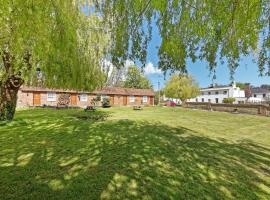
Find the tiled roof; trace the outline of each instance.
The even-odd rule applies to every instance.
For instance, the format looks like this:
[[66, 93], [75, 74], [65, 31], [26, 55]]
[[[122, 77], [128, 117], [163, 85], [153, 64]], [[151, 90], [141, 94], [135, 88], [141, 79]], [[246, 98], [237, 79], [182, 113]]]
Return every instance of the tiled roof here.
[[29, 86], [31, 87], [27, 86], [23, 86], [21, 89], [21, 91], [36, 92], [62, 92], [66, 93], [64, 92], [69, 93], [89, 93], [91, 92], [83, 91], [69, 90], [63, 89], [49, 88], [35, 87]]
[[106, 87], [108, 88], [104, 88], [101, 90], [97, 90], [92, 93], [97, 94], [101, 94], [108, 95], [112, 94], [117, 95], [133, 95], [144, 96], [142, 95], [149, 96], [153, 96], [155, 95], [153, 90], [149, 89], [139, 89], [129, 88], [111, 87]]
[[270, 93], [270, 91], [264, 88], [258, 87], [253, 87], [252, 89], [251, 87], [251, 92], [254, 93], [260, 93], [261, 94], [266, 93]]
[[53, 89], [37, 87], [30, 87], [24, 86], [20, 89], [23, 91], [35, 92], [57, 92], [76, 93], [83, 93], [94, 94], [113, 95], [126, 95], [145, 96], [154, 96], [154, 91], [150, 89], [139, 89], [129, 88], [111, 87], [107, 87], [100, 90], [96, 90], [92, 92], [84, 91], [69, 90], [59, 89]]
[[232, 85], [214, 85], [216, 86], [212, 86], [205, 88], [201, 88], [201, 90], [215, 89], [219, 89], [232, 87]]

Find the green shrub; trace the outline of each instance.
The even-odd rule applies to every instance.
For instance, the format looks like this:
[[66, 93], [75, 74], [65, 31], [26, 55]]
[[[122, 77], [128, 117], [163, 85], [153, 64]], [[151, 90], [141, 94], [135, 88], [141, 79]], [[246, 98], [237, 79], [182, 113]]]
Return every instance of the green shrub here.
[[98, 112], [90, 112], [92, 113], [87, 112], [83, 112], [75, 114], [73, 116], [81, 120], [97, 121], [104, 121], [110, 116], [109, 113], [105, 112], [101, 112], [97, 111]]
[[224, 98], [223, 101], [223, 103], [227, 103], [232, 104], [234, 102], [235, 102], [236, 99], [234, 98]]
[[103, 98], [102, 103], [102, 107], [105, 108], [111, 107], [110, 103], [110, 99], [108, 98]]

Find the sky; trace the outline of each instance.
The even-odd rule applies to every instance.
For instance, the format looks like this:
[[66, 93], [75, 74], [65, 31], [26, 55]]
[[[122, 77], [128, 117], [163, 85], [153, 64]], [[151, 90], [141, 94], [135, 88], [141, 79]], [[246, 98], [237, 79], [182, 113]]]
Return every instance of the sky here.
[[[158, 47], [161, 43], [161, 39], [157, 28], [154, 22], [152, 23], [153, 29], [152, 40], [149, 45], [148, 52], [147, 60], [147, 64], [144, 70], [147, 77], [151, 82], [155, 90], [159, 90], [158, 83], [160, 83], [160, 88], [163, 88], [165, 83], [169, 76], [164, 77], [163, 73], [157, 68], [158, 62]], [[270, 77], [260, 77], [259, 74], [257, 65], [252, 61], [252, 57], [246, 57], [241, 59], [240, 65], [235, 72], [234, 79], [237, 82], [241, 82], [250, 83], [255, 86], [259, 86], [262, 84], [270, 84]], [[202, 61], [198, 61], [195, 63], [190, 62], [192, 61], [187, 61], [187, 65], [188, 73], [193, 76], [193, 77], [200, 87], [206, 87], [212, 84], [212, 79], [210, 75], [209, 77], [210, 72], [207, 67], [208, 66], [207, 62]], [[216, 79], [214, 83], [221, 84], [227, 84], [231, 83], [230, 77], [230, 73], [228, 67], [224, 64], [218, 64], [216, 71]], [[83, 12], [88, 15], [89, 10], [82, 7]], [[131, 60], [126, 62], [130, 64], [134, 64]]]
[[[153, 36], [152, 40], [149, 45], [147, 63], [145, 70], [145, 75], [149, 78], [153, 85], [155, 90], [158, 90], [158, 82], [160, 82], [160, 88], [164, 87], [164, 83], [169, 77], [167, 76], [165, 81], [162, 72], [157, 69], [158, 61], [158, 51], [157, 46], [159, 46], [161, 42], [161, 39], [159, 35], [156, 27], [153, 27]], [[255, 86], [259, 86], [262, 84], [270, 84], [270, 77], [260, 77], [259, 74], [257, 64], [252, 61], [253, 57], [249, 57], [241, 58], [240, 65], [235, 72], [234, 79], [237, 82], [244, 82], [250, 83]], [[208, 66], [207, 62], [202, 61], [198, 61], [195, 63], [190, 62], [192, 61], [187, 61], [187, 65], [188, 73], [191, 74], [200, 87], [206, 87], [212, 84], [212, 79], [209, 75], [210, 72], [207, 67]], [[224, 64], [218, 64], [216, 71], [216, 79], [214, 83], [221, 84], [228, 84], [231, 82], [230, 77], [230, 73], [228, 67]]]

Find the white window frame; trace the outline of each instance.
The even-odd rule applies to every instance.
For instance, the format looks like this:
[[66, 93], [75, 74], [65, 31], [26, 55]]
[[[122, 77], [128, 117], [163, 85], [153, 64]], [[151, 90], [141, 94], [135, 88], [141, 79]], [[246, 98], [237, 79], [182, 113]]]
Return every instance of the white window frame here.
[[110, 97], [107, 95], [101, 95], [101, 98], [100, 98], [102, 102], [105, 98], [106, 99]]
[[47, 101], [50, 102], [55, 102], [56, 100], [56, 93], [54, 92], [48, 92], [47, 95]]
[[143, 103], [147, 103], [148, 101], [148, 96], [143, 96]]
[[131, 103], [135, 103], [135, 96], [129, 96], [129, 102]]
[[80, 101], [83, 102], [87, 102], [88, 98], [87, 94], [80, 94]]

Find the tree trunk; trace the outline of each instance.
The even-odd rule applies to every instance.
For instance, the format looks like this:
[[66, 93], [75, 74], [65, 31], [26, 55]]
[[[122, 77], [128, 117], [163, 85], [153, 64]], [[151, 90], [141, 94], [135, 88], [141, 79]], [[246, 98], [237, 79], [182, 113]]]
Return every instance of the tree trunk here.
[[180, 99], [182, 103], [182, 107], [186, 107], [186, 104], [187, 100], [185, 99]]
[[12, 120], [14, 116], [16, 108], [17, 98], [18, 91], [23, 82], [23, 81], [20, 77], [12, 76], [11, 75], [4, 83], [3, 81], [1, 85], [0, 83], [0, 107], [0, 121], [7, 120]]

